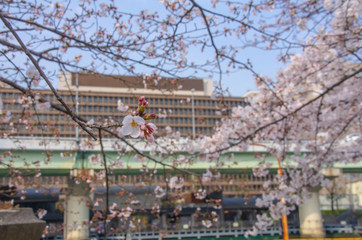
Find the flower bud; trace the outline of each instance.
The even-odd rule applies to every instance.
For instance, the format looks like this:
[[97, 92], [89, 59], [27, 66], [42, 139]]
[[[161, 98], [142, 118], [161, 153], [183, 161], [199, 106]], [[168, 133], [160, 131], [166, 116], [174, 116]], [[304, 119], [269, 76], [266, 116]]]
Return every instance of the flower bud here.
[[146, 96], [141, 96], [139, 99], [138, 104], [141, 105], [142, 105], [143, 101], [144, 103], [145, 97]]
[[157, 114], [153, 113], [151, 114], [147, 114], [144, 118], [145, 120], [149, 120], [154, 119], [157, 117]]
[[142, 117], [143, 112], [144, 114], [145, 108], [144, 106], [140, 106], [137, 111]]

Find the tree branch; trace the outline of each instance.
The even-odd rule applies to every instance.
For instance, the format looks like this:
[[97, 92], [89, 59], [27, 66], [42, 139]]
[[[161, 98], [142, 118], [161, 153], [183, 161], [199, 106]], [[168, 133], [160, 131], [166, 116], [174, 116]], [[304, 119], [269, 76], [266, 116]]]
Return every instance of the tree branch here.
[[39, 73], [45, 81], [50, 88], [54, 95], [64, 108], [68, 115], [85, 131], [93, 138], [96, 139], [98, 138], [86, 128], [81, 121], [79, 121], [77, 117], [63, 100], [53, 86], [39, 65], [25, 45], [19, 36], [12, 27], [10, 23], [6, 20], [3, 14], [4, 13], [0, 13], [0, 18], [8, 29], [9, 29], [16, 39], [20, 45], [25, 54], [26, 54], [38, 71]]

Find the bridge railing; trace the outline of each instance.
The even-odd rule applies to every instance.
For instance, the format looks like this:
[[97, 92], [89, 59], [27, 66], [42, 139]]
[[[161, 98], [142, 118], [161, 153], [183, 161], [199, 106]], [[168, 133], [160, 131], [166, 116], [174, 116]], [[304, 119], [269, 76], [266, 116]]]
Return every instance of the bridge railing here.
[[[98, 237], [99, 240], [124, 240], [129, 239], [136, 240], [171, 239], [199, 238], [197, 239], [214, 237], [218, 238], [225, 237], [236, 237], [243, 236], [250, 230], [253, 228], [243, 226], [237, 227], [233, 227], [232, 224], [228, 224], [228, 226], [224, 225], [224, 227], [205, 228], [179, 229], [175, 230], [143, 231], [136, 232], [122, 233], [114, 234], [105, 238], [103, 237]], [[273, 225], [265, 230], [260, 232], [259, 235], [277, 236], [282, 234], [281, 226], [277, 225]]]

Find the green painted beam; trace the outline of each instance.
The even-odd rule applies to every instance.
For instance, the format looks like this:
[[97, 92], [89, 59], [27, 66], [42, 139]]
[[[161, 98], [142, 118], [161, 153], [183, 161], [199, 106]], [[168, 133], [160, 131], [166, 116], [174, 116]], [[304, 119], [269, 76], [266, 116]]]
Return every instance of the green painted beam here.
[[[74, 168], [79, 168], [94, 169], [96, 172], [104, 169], [102, 161], [95, 165], [89, 163], [88, 157], [93, 154], [98, 154], [100, 152], [92, 151], [73, 153], [72, 156], [64, 157], [61, 156], [61, 151], [54, 151], [47, 157], [42, 150], [15, 150], [10, 156], [7, 151], [0, 152], [3, 164], [0, 167], [0, 176], [9, 176], [9, 168], [6, 164], [31, 175], [35, 169], [40, 169], [43, 176], [56, 176], [69, 175], [70, 170]], [[226, 154], [220, 157], [221, 160], [225, 160], [225, 164], [221, 169], [221, 173], [228, 174], [250, 174], [253, 168], [257, 167], [260, 160], [254, 152], [233, 152], [234, 158], [229, 161], [226, 160], [230, 154]], [[134, 160], [134, 155], [126, 154], [121, 157], [114, 151], [106, 152], [108, 166], [118, 159], [124, 161], [124, 167], [120, 169], [115, 167], [113, 173], [119, 175], [139, 175], [139, 169], [146, 165], [151, 169], [158, 169], [157, 174], [163, 174], [163, 166], [149, 161], [143, 162]], [[178, 168], [185, 169], [197, 173], [205, 173], [205, 169], [215, 166], [215, 163], [193, 159], [193, 163], [186, 165], [179, 165]], [[352, 164], [346, 165], [338, 163], [334, 167], [342, 168], [345, 173], [362, 173], [362, 161]], [[273, 156], [264, 156], [264, 161], [273, 163], [271, 171], [276, 173], [277, 164], [276, 160]], [[158, 158], [156, 159], [168, 164], [172, 164], [173, 160], [177, 159], [182, 154], [175, 154], [164, 159]], [[180, 173], [167, 167], [167, 172], [173, 171], [175, 173]], [[184, 156], [189, 157], [189, 154], [183, 154]], [[288, 154], [289, 158], [292, 154]]]

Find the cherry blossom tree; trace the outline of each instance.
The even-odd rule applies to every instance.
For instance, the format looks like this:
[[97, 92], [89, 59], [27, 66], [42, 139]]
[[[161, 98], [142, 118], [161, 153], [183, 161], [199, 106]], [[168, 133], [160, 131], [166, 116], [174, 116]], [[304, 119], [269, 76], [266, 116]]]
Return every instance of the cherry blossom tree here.
[[[138, 156], [172, 168], [178, 165], [158, 161], [154, 154], [170, 154], [178, 151], [189, 152], [192, 157], [180, 157], [177, 163], [189, 163], [191, 158], [216, 164], [204, 174], [196, 178], [201, 184], [219, 177], [220, 156], [232, 149], [243, 151], [253, 144], [269, 142], [265, 150], [281, 160], [285, 173], [264, 184], [265, 192], [257, 202], [259, 206], [268, 207], [270, 212], [258, 217], [259, 221], [252, 233], [264, 228], [288, 213], [303, 201], [309, 188], [326, 183], [320, 171], [337, 163], [353, 163], [361, 159], [361, 138], [344, 144], [340, 140], [350, 133], [361, 133], [361, 32], [360, 12], [362, 4], [357, 0], [291, 1], [271, 0], [237, 2], [229, 1], [164, 0], [157, 4], [163, 9], [156, 13], [145, 10], [135, 13], [122, 12], [122, 3], [97, 1], [71, 1], [50, 3], [46, 1], [2, 1], [0, 40], [1, 65], [0, 83], [18, 90], [24, 95], [16, 100], [28, 114], [14, 115], [3, 109], [3, 103], [0, 97], [0, 122], [8, 127], [1, 137], [6, 138], [14, 133], [19, 121], [27, 123], [26, 117], [52, 108], [65, 114], [94, 140], [102, 140], [102, 134], [109, 134], [128, 146]], [[213, 96], [219, 100], [221, 112], [227, 112], [229, 108], [222, 99], [229, 92], [221, 85], [229, 73], [248, 72], [253, 75], [259, 93], [248, 99], [248, 105], [233, 108], [230, 114], [216, 127], [213, 135], [186, 139], [175, 145], [171, 145], [169, 140], [179, 139], [179, 135], [170, 128], [166, 129], [166, 136], [154, 138], [157, 127], [151, 121], [157, 114], [146, 112], [148, 101], [141, 97], [137, 109], [130, 110], [122, 102], [118, 102], [118, 111], [131, 113], [121, 121], [96, 121], [82, 117], [62, 99], [54, 86], [59, 74], [66, 71], [95, 73], [111, 75], [118, 74], [139, 76], [144, 81], [144, 85], [157, 84], [160, 77], [178, 78], [183, 77], [194, 77], [206, 73], [217, 81]], [[246, 54], [249, 49], [279, 52], [278, 60], [287, 66], [275, 76], [266, 76], [254, 68], [254, 59]], [[141, 138], [153, 144], [154, 150], [147, 156], [128, 140], [132, 138]], [[50, 103], [37, 92], [43, 87], [52, 91], [57, 103]], [[169, 188], [179, 189], [185, 180], [177, 175], [168, 180]], [[110, 207], [115, 216], [120, 214], [127, 218], [132, 210]], [[267, 174], [269, 166], [262, 164], [254, 173], [261, 176]], [[103, 154], [90, 157], [89, 162], [98, 162], [102, 157], [107, 169], [104, 150]], [[202, 221], [209, 227], [216, 218], [214, 213]], [[157, 187], [154, 194], [161, 199], [165, 194], [165, 189]], [[193, 53], [204, 54], [205, 58], [194, 59]], [[205, 196], [204, 189], [199, 189], [197, 196]], [[287, 158], [287, 152], [294, 152], [293, 157]], [[186, 169], [178, 169], [186, 173], [193, 174]], [[283, 197], [285, 202], [274, 202]]]

